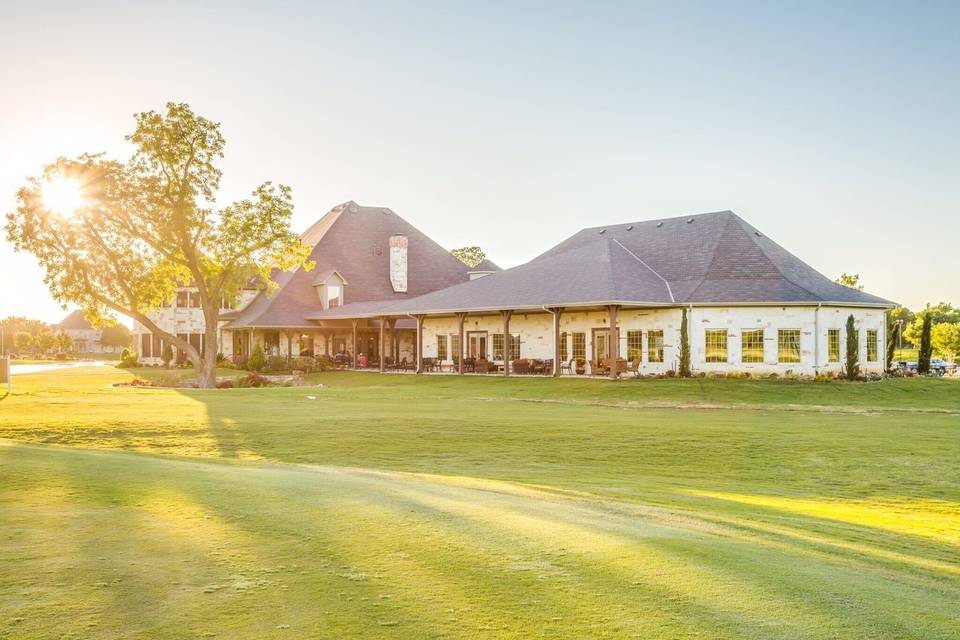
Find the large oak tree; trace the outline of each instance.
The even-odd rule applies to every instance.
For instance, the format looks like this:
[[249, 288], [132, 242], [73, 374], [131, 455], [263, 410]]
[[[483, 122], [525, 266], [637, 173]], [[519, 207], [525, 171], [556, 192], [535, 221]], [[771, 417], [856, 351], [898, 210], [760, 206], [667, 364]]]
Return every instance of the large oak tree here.
[[[136, 129], [127, 138], [136, 151], [126, 164], [89, 153], [73, 159], [58, 158], [17, 192], [17, 209], [7, 215], [6, 233], [14, 248], [35, 254], [44, 270], [45, 281], [57, 301], [80, 305], [88, 318], [99, 324], [110, 324], [117, 314], [126, 314], [185, 354], [196, 370], [199, 386], [213, 387], [218, 346], [218, 323], [222, 300], [234, 301], [242, 288], [252, 282], [264, 287], [271, 286], [271, 269], [289, 270], [304, 263], [310, 247], [303, 247], [289, 226], [293, 207], [290, 188], [265, 182], [254, 190], [251, 197], [219, 209], [215, 203], [222, 172], [217, 168], [225, 143], [218, 124], [196, 114], [185, 104], [168, 103], [164, 112], [147, 111], [135, 115]], [[160, 328], [149, 314], [172, 299], [178, 286], [191, 286], [197, 289], [205, 322], [205, 353], [201, 353], [188, 342]], [[65, 179], [76, 182], [83, 196], [75, 212], [53, 211], [44, 198], [44, 187]]]

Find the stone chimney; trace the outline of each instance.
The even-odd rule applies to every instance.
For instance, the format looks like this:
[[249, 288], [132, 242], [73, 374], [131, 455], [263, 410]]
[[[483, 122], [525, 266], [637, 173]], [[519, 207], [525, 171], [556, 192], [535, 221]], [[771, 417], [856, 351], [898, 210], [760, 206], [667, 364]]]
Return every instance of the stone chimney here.
[[406, 293], [408, 289], [408, 238], [403, 235], [394, 235], [389, 238], [389, 258], [390, 280], [394, 291], [400, 293]]

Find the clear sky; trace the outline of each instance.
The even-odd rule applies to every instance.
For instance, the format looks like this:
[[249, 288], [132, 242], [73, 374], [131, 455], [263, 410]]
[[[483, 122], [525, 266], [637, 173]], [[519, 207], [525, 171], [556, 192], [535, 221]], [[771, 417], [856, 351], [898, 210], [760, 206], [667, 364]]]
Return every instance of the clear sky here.
[[[0, 5], [0, 210], [9, 211], [23, 179], [57, 156], [96, 150], [127, 158], [122, 136], [132, 130], [134, 111], [162, 108], [166, 100], [186, 101], [198, 112], [221, 123], [228, 142], [221, 203], [241, 197], [265, 178], [292, 185], [297, 205], [294, 225], [301, 231], [332, 206], [346, 200], [391, 208], [446, 247], [480, 244], [501, 267], [523, 263], [582, 227], [731, 208], [829, 277], [860, 271], [868, 291], [913, 306], [960, 298], [960, 3], [906, 2], [610, 2], [382, 2], [307, 3], [45, 2], [34, 0]], [[47, 293], [35, 261], [0, 241], [0, 318], [14, 312], [55, 322], [65, 314]]]

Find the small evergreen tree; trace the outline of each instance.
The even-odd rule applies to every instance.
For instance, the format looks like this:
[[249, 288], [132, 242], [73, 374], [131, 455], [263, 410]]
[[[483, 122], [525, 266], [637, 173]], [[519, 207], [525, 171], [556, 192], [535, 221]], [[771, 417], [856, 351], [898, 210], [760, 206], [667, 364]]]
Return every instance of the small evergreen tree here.
[[918, 374], [929, 374], [932, 352], [932, 346], [931, 337], [933, 316], [929, 313], [923, 316], [923, 322], [920, 340], [920, 344], [918, 362]]
[[860, 376], [859, 349], [859, 335], [855, 323], [854, 317], [851, 313], [846, 322], [846, 360], [845, 375], [848, 380], [857, 380]]
[[688, 328], [688, 317], [687, 308], [682, 309], [682, 319], [680, 335], [680, 354], [679, 375], [682, 377], [690, 377], [691, 373], [690, 362], [691, 358], [690, 353], [690, 348]]
[[265, 358], [263, 350], [260, 344], [258, 343], [254, 345], [247, 363], [247, 369], [251, 371], [260, 371], [263, 369], [265, 362]]
[[885, 368], [888, 372], [892, 370], [895, 350], [898, 339], [899, 325], [893, 318], [888, 315], [887, 322], [886, 366]]
[[73, 347], [73, 341], [72, 337], [68, 334], [64, 332], [61, 332], [56, 335], [58, 346], [60, 351], [65, 353], [71, 351]]
[[165, 368], [169, 368], [170, 364], [174, 358], [174, 354], [173, 349], [171, 344], [165, 342], [162, 350], [161, 359], [163, 363]]

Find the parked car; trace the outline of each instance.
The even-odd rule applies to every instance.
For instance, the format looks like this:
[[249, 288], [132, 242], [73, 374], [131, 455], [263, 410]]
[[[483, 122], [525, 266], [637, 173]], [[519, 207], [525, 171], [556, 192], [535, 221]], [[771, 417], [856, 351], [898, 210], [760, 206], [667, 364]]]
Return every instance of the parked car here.
[[[930, 364], [930, 375], [943, 376], [953, 369], [956, 365], [947, 362], [939, 358], [932, 358]], [[905, 368], [910, 371], [914, 372], [918, 372], [918, 362], [914, 361], [912, 362], [907, 362]]]

